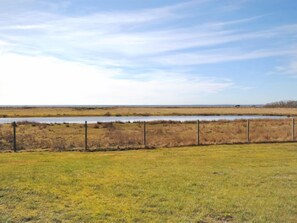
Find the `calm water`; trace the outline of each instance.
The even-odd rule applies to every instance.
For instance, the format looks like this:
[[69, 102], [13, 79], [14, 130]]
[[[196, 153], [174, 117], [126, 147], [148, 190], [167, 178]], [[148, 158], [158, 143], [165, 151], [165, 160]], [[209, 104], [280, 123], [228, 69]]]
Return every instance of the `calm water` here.
[[142, 122], [147, 121], [145, 122], [152, 121], [185, 121], [206, 120], [210, 121], [215, 120], [226, 120], [249, 119], [277, 119], [286, 118], [286, 116], [236, 116], [231, 116], [143, 116], [128, 116], [112, 117], [108, 116], [92, 117], [49, 117], [41, 118], [37, 117], [27, 118], [0, 118], [0, 124], [27, 121], [31, 122], [48, 123], [84, 123], [86, 120], [88, 123], [107, 122]]

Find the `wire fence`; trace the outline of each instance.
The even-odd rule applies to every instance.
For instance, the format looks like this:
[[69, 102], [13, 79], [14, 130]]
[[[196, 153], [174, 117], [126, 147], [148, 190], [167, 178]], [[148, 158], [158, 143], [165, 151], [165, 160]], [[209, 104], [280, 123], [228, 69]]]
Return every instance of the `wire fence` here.
[[264, 143], [273, 142], [295, 142], [297, 129], [294, 118], [287, 119], [259, 119], [226, 121], [228, 120], [212, 121], [180, 122], [171, 121], [143, 122], [124, 123], [120, 122], [109, 123], [81, 124], [71, 124], [67, 123], [59, 124], [51, 124], [28, 122], [23, 122], [0, 125], [0, 151], [61, 151], [98, 151], [136, 149], [147, 148], [170, 147], [221, 144]]

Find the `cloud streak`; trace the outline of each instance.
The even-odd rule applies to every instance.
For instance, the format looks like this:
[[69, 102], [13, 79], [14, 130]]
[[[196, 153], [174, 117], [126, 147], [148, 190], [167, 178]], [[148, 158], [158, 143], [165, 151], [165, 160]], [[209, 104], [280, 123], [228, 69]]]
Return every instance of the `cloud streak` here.
[[[120, 69], [99, 69], [93, 66], [82, 65], [81, 63], [67, 62], [49, 57], [42, 57], [22, 56], [14, 54], [8, 54], [10, 55], [0, 56], [0, 74], [5, 71], [6, 77], [0, 75], [0, 97], [1, 104], [11, 104], [12, 101], [16, 104], [66, 104], [76, 104], [78, 99], [83, 104], [142, 104], [171, 104], [177, 102], [181, 104], [189, 104], [206, 93], [212, 94], [227, 88], [233, 85], [232, 81], [222, 80], [218, 81], [210, 78], [194, 78], [189, 79], [185, 76], [180, 76], [177, 74], [168, 74], [160, 75], [161, 71], [156, 71], [150, 72], [154, 77], [146, 81], [133, 79], [117, 79], [117, 75], [124, 71]], [[28, 86], [28, 80], [34, 80], [33, 84]], [[11, 91], [11, 89], [19, 89], [16, 91]], [[45, 71], [44, 67], [48, 68]], [[13, 65], [18, 64], [18, 66]]]
[[276, 71], [272, 73], [276, 74], [280, 74], [287, 75], [287, 76], [297, 78], [297, 61], [295, 58], [295, 60], [288, 64], [289, 65], [284, 66], [280, 66], [276, 67]]
[[214, 64], [233, 61], [239, 61], [256, 59], [288, 55], [294, 55], [297, 51], [293, 49], [287, 49], [261, 50], [251, 51], [246, 53], [242, 53], [238, 51], [232, 52], [232, 49], [222, 49], [217, 52], [209, 53], [204, 53], [180, 54], [172, 55], [161, 57], [155, 58], [156, 62], [166, 65], [171, 65], [180, 66], [189, 65], [210, 64]]
[[[296, 53], [296, 47], [285, 43], [289, 40], [297, 37], [297, 23], [285, 24], [263, 27], [254, 26], [257, 22], [271, 18], [269, 13], [244, 17], [235, 16], [231, 18], [225, 15], [237, 10], [250, 1], [233, 1], [229, 4], [211, 0], [204, 0], [184, 1], [179, 4], [130, 10], [98, 10], [91, 13], [83, 13], [83, 8], [72, 14], [70, 8], [74, 6], [72, 1], [62, 1], [58, 2], [25, 0], [7, 3], [6, 10], [0, 10], [0, 91], [1, 95], [0, 104], [10, 103], [9, 101], [29, 103], [28, 98], [34, 98], [34, 92], [29, 91], [23, 95], [9, 96], [8, 91], [12, 81], [16, 79], [21, 80], [18, 85], [18, 89], [25, 90], [23, 83], [33, 80], [38, 83], [35, 87], [39, 90], [44, 92], [33, 103], [42, 103], [41, 96], [45, 99], [51, 90], [43, 87], [44, 76], [47, 83], [57, 86], [57, 95], [48, 96], [48, 103], [53, 103], [57, 99], [61, 103], [76, 103], [68, 96], [58, 97], [63, 91], [74, 92], [83, 82], [89, 86], [84, 89], [87, 99], [84, 104], [93, 103], [106, 104], [131, 103], [130, 99], [135, 92], [139, 92], [132, 103], [137, 104], [180, 103], [184, 104], [196, 102], [197, 95], [212, 94], [227, 90], [236, 88], [236, 83], [231, 79], [222, 79], [220, 73], [212, 74], [200, 72], [200, 66], [209, 64], [214, 65], [274, 57], [290, 57]], [[291, 74], [295, 73], [295, 63], [291, 67], [279, 68], [280, 72]], [[74, 79], [72, 85], [64, 85], [69, 78], [68, 73], [73, 73]], [[18, 15], [8, 10], [15, 7]], [[254, 88], [240, 84], [241, 88], [248, 89]], [[72, 97], [80, 99], [80, 92]], [[42, 66], [34, 67], [34, 64], [42, 64]], [[224, 17], [217, 17], [218, 12]], [[0, 0], [0, 8], [4, 3]], [[16, 60], [19, 67], [14, 66]], [[24, 75], [18, 72], [25, 71]]]
[[[224, 27], [240, 23], [247, 23], [262, 17], [254, 17], [238, 20], [215, 23], [202, 23], [194, 26], [183, 28], [171, 28], [155, 27], [154, 23], [158, 21], [159, 24], [168, 20], [174, 20], [182, 16], [175, 11], [182, 7], [186, 7], [187, 4], [180, 5], [156, 9], [148, 9], [136, 12], [117, 13], [119, 12], [98, 13], [87, 16], [76, 16], [74, 17], [40, 13], [21, 16], [22, 22], [9, 18], [2, 20], [3, 25], [0, 28], [0, 41], [14, 44], [10, 51], [16, 52], [48, 55], [59, 56], [63, 54], [70, 59], [83, 58], [84, 61], [88, 61], [94, 64], [94, 55], [99, 56], [100, 60], [112, 60], [116, 61], [120, 58], [126, 57], [132, 60], [140, 57], [150, 57], [172, 52], [173, 56], [177, 53], [173, 51], [182, 51], [190, 49], [198, 51], [202, 48], [204, 52], [206, 47], [220, 47], [230, 43], [240, 43], [248, 41], [262, 41], [266, 39], [282, 38], [284, 34], [289, 35], [297, 35], [296, 25], [281, 27], [258, 31], [239, 31], [235, 29]], [[245, 54], [253, 54], [254, 52], [248, 49], [241, 48], [241, 51], [246, 51]], [[233, 59], [237, 60], [235, 56], [228, 55], [228, 61]], [[242, 60], [245, 58], [241, 56], [238, 59]], [[151, 28], [143, 30], [146, 26]], [[183, 51], [180, 55], [184, 57]], [[101, 55], [105, 55], [103, 59]], [[209, 57], [205, 57], [204, 61]]]

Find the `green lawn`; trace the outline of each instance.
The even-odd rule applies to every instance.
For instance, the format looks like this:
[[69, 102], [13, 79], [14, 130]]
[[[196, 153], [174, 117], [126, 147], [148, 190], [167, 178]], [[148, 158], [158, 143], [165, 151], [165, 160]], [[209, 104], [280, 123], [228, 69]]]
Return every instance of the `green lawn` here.
[[75, 152], [55, 153], [51, 152], [37, 153], [0, 153], [0, 222], [202, 222], [297, 222], [297, 144], [267, 144], [265, 145], [243, 145], [196, 147], [118, 152], [79, 153]]

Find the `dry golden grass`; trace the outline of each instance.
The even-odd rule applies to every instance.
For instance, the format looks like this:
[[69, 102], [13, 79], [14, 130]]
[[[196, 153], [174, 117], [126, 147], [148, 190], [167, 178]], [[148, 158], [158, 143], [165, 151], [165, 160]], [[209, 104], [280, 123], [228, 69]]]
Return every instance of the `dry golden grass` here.
[[241, 107], [237, 108], [233, 107], [119, 107], [97, 108], [45, 108], [39, 107], [41, 108], [0, 108], [0, 117], [46, 117], [69, 116], [150, 116], [157, 116], [162, 115], [166, 116], [171, 115], [293, 115], [297, 116], [297, 108], [274, 108], [252, 107]]
[[[19, 150], [53, 150], [57, 151], [74, 150], [80, 150], [84, 149], [84, 125], [80, 124], [48, 124], [28, 123], [18, 123], [17, 132], [17, 146]], [[90, 150], [127, 149], [140, 148], [144, 148], [143, 141], [143, 123], [99, 123], [88, 125], [88, 145]], [[151, 148], [160, 147], [169, 147], [195, 145], [197, 141], [197, 126], [195, 122], [151, 122], [146, 124], [147, 142], [147, 146]], [[225, 121], [220, 121], [204, 121], [200, 122], [200, 144], [205, 145], [213, 144], [238, 143], [247, 143], [247, 120]], [[250, 142], [277, 142], [292, 141], [292, 119], [263, 120], [259, 119], [257, 120], [250, 120]], [[12, 128], [10, 124], [0, 125], [0, 150], [10, 150], [12, 147], [13, 136], [12, 135]], [[295, 126], [295, 140], [297, 140], [297, 123]]]

